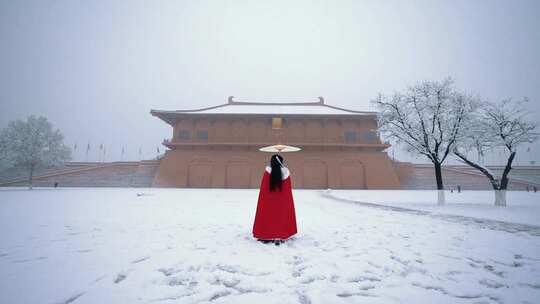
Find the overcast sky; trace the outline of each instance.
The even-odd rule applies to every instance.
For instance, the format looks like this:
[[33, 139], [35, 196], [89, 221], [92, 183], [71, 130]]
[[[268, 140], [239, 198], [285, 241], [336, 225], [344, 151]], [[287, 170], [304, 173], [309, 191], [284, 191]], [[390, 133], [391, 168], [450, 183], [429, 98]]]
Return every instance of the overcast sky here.
[[[0, 1], [0, 128], [15, 119], [22, 119], [31, 114], [44, 115], [63, 132], [69, 145], [79, 144], [74, 160], [83, 160], [87, 142], [91, 143], [90, 160], [97, 160], [99, 143], [107, 147], [107, 160], [120, 159], [122, 146], [126, 147], [125, 159], [138, 159], [138, 149], [142, 146], [143, 158], [153, 158], [162, 139], [170, 136], [170, 126], [149, 114], [150, 109], [192, 109], [224, 103], [230, 94], [245, 100], [310, 100], [323, 95], [329, 104], [359, 110], [373, 110], [369, 102], [379, 92], [392, 93], [420, 80], [438, 80], [451, 75], [459, 88], [492, 99], [530, 97], [531, 119], [540, 121], [540, 0], [496, 1], [211, 1], [43, 1]], [[530, 151], [518, 154], [518, 162], [524, 163], [539, 157], [540, 145], [536, 144]], [[400, 153], [395, 154], [402, 159], [411, 159]]]

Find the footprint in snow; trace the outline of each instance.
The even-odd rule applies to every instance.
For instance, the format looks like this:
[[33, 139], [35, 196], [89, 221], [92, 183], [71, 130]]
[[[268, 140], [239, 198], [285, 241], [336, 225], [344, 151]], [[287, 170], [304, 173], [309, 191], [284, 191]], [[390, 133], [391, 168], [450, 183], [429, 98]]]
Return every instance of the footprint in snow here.
[[506, 285], [500, 283], [493, 280], [487, 279], [483, 279], [479, 281], [479, 284], [483, 285], [489, 288], [492, 288], [497, 289], [506, 286]]
[[494, 267], [491, 265], [484, 265], [483, 269], [484, 268], [487, 271], [494, 274], [495, 275], [500, 276], [498, 277], [502, 277], [504, 276], [503, 273], [505, 272], [501, 271], [496, 271]]
[[540, 289], [540, 283], [535, 284], [525, 283], [521, 283], [518, 285], [523, 286], [535, 289]]
[[233, 288], [241, 282], [241, 280], [237, 278], [226, 278], [219, 276], [214, 276], [214, 277], [206, 281], [212, 285], [222, 285], [228, 288]]
[[173, 268], [163, 268], [156, 270], [160, 272], [164, 275], [167, 276], [167, 277], [172, 275], [181, 271]]
[[81, 292], [77, 293], [68, 297], [68, 298], [57, 303], [62, 304], [69, 304], [74, 302], [83, 295], [86, 293], [84, 292]]
[[358, 277], [354, 277], [348, 280], [348, 282], [353, 283], [358, 283], [367, 281], [370, 282], [379, 282], [382, 280], [378, 278], [373, 276], [356, 276]]
[[209, 301], [213, 301], [220, 298], [225, 297], [231, 294], [231, 293], [232, 292], [224, 290], [226, 291], [222, 291], [216, 292], [209, 298]]
[[94, 251], [91, 249], [79, 249], [81, 250], [76, 250], [76, 252], [82, 253], [86, 253]]
[[120, 272], [119, 272], [113, 282], [116, 284], [117, 284], [123, 281], [127, 278], [128, 272], [129, 271], [122, 271]]
[[101, 275], [101, 276], [95, 279], [92, 283], [94, 284], [99, 282], [105, 278], [107, 276], [105, 275]]
[[320, 276], [310, 276], [300, 281], [301, 284], [310, 284], [316, 281], [320, 280], [324, 280], [327, 278], [323, 275], [318, 275]]
[[11, 262], [13, 263], [25, 263], [31, 261], [30, 259], [18, 259], [20, 260], [15, 260]]
[[413, 286], [427, 290], [431, 290], [440, 292], [443, 294], [448, 295], [448, 293], [443, 287], [439, 286], [431, 285], [427, 285], [416, 282], [413, 282], [412, 285]]
[[146, 256], [141, 258], [140, 258], [132, 261], [131, 264], [136, 264], [144, 261], [149, 259], [150, 257], [151, 256]]
[[312, 303], [310, 298], [306, 295], [304, 293], [298, 292], [297, 291], [298, 295], [298, 299], [300, 304], [310, 304]]
[[345, 298], [348, 297], [356, 296], [369, 297], [375, 297], [377, 296], [368, 293], [362, 292], [351, 293], [349, 292], [343, 292], [336, 295], [336, 296]]
[[12, 263], [18, 264], [21, 263], [25, 263], [33, 261], [37, 261], [46, 259], [49, 257], [42, 256], [32, 259], [21, 259], [12, 261]]
[[217, 269], [221, 270], [222, 271], [230, 273], [235, 274], [239, 272], [239, 270], [238, 268], [231, 265], [227, 265], [219, 264], [218, 266], [217, 264]]
[[186, 286], [193, 287], [199, 284], [198, 283], [198, 282], [193, 280], [192, 278], [180, 277], [171, 277], [167, 282], [168, 285], [171, 286]]

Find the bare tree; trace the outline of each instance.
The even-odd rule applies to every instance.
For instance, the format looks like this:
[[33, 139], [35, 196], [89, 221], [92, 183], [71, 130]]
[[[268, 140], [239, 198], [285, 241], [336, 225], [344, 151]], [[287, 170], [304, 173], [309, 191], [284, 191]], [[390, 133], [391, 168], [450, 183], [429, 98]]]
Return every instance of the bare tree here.
[[438, 192], [438, 204], [444, 204], [445, 200], [442, 173], [442, 165], [452, 151], [455, 141], [463, 130], [463, 122], [474, 109], [477, 103], [474, 97], [456, 91], [452, 80], [448, 78], [440, 82], [430, 81], [421, 82], [408, 88], [402, 92], [397, 92], [390, 96], [385, 96], [381, 94], [373, 101], [379, 109], [379, 123], [380, 129], [385, 136], [405, 146], [409, 152], [425, 156], [434, 164], [435, 176]]
[[[527, 143], [531, 143], [538, 139], [538, 135], [535, 131], [538, 125], [535, 122], [527, 121], [526, 116], [527, 112], [525, 106], [527, 99], [515, 101], [511, 99], [505, 99], [498, 103], [485, 103], [481, 108], [475, 118], [468, 122], [468, 126], [459, 141], [459, 144], [454, 147], [454, 154], [467, 164], [483, 173], [489, 180], [492, 187], [495, 192], [495, 206], [506, 206], [506, 191], [509, 180], [508, 176], [512, 168], [512, 164], [517, 152], [517, 148], [522, 144]], [[497, 148], [503, 148], [507, 153], [507, 158], [505, 167], [500, 177], [495, 174], [482, 164], [481, 157], [476, 162], [468, 156], [469, 152], [476, 151], [479, 156], [484, 155], [488, 151], [492, 151]]]
[[26, 121], [18, 120], [10, 122], [7, 127], [0, 131], [0, 154], [3, 158], [3, 162], [13, 166], [20, 166], [28, 169], [29, 188], [32, 189], [34, 171], [38, 168], [44, 166], [51, 166], [59, 164], [71, 158], [71, 151], [63, 142], [63, 136], [59, 130], [54, 130], [52, 124], [44, 117], [29, 116]]

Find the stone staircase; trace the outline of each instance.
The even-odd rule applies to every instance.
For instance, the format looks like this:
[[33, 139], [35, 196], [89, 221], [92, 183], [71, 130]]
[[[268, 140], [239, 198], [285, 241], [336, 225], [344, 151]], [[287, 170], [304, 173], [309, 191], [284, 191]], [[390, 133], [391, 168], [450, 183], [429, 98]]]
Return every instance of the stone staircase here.
[[142, 160], [139, 164], [131, 182], [131, 187], [152, 187], [153, 180], [159, 166], [159, 160]]
[[[445, 189], [456, 189], [459, 184], [463, 190], [488, 190], [492, 189], [488, 179], [481, 173], [471, 168], [464, 166], [445, 166], [443, 169], [443, 180]], [[399, 163], [397, 167], [402, 167], [397, 170], [400, 180], [402, 189], [436, 189], [436, 185], [433, 165]], [[510, 190], [525, 190], [528, 184], [531, 189], [535, 186], [540, 189], [540, 183], [528, 179], [516, 178], [524, 176], [520, 174], [521, 168], [513, 168], [514, 174], [510, 173], [510, 182], [508, 188]], [[540, 176], [540, 169], [535, 167], [535, 170], [530, 170], [536, 177]], [[501, 173], [494, 170], [497, 173]]]
[[[44, 169], [38, 172], [34, 178], [34, 186], [41, 187], [52, 187], [56, 181], [60, 187], [152, 187], [153, 180], [159, 166], [160, 160], [144, 160], [140, 161], [103, 163], [81, 162], [69, 162], [60, 167]], [[490, 190], [491, 186], [484, 175], [467, 166], [444, 166], [443, 171], [443, 178], [445, 189], [456, 189], [459, 184], [463, 190]], [[426, 164], [417, 164], [396, 162], [394, 165], [400, 181], [402, 189], [436, 189], [433, 166]], [[509, 190], [526, 190], [527, 184], [531, 190], [535, 185], [540, 190], [540, 167], [516, 167], [511, 172], [511, 179], [509, 185]], [[0, 181], [0, 186], [27, 186], [26, 172], [20, 168], [9, 172]], [[498, 174], [502, 168], [495, 167], [490, 169]]]
[[[540, 184], [540, 171], [538, 167], [528, 166], [524, 166], [522, 167], [517, 167], [518, 169], [514, 169], [510, 172], [509, 176], [512, 178], [530, 181], [535, 183]], [[496, 168], [491, 168], [492, 171], [497, 174], [502, 174], [504, 168], [500, 167], [494, 167]]]
[[[160, 161], [142, 161], [140, 162], [122, 162], [100, 163], [68, 163], [60, 169], [52, 171], [48, 171], [44, 174], [36, 175], [33, 179], [34, 186], [39, 187], [50, 187], [57, 183], [62, 187], [151, 187], [153, 177]], [[28, 182], [27, 178], [18, 178], [7, 181], [0, 182], [0, 186], [26, 186]]]
[[[16, 167], [12, 168], [8, 168], [0, 171], [0, 184], [2, 183], [20, 179], [28, 179], [28, 172], [26, 168]], [[34, 175], [36, 176], [49, 174], [55, 172], [66, 169], [65, 164], [60, 166], [53, 167], [47, 168], [40, 168], [35, 170]]]

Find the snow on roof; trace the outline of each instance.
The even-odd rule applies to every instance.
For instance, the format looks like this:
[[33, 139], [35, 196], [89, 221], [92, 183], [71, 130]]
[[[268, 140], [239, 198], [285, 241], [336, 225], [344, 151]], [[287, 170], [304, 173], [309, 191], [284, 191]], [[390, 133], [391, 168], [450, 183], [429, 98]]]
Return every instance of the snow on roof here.
[[218, 107], [200, 111], [178, 111], [176, 112], [199, 114], [288, 114], [317, 115], [340, 115], [363, 114], [361, 113], [357, 113], [326, 106], [315, 106], [293, 105], [226, 105], [222, 107]]
[[155, 115], [164, 114], [269, 114], [292, 115], [372, 115], [376, 112], [366, 111], [360, 111], [350, 110], [325, 104], [324, 99], [320, 96], [318, 102], [255, 102], [233, 101], [232, 95], [226, 104], [201, 109], [168, 111], [152, 110], [151, 113]]

